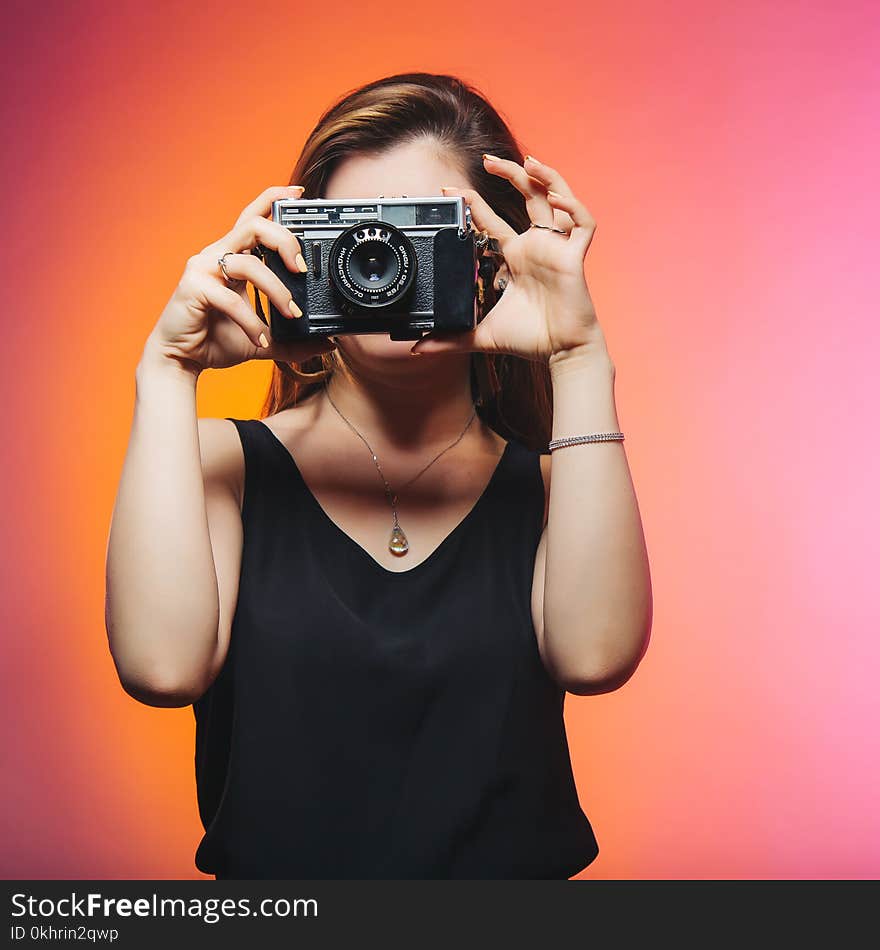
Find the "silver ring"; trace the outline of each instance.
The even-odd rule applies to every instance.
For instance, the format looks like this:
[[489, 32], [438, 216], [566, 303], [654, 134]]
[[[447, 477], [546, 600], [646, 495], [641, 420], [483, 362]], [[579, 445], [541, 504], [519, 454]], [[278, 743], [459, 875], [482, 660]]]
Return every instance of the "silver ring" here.
[[241, 283], [243, 279], [231, 277], [226, 270], [225, 259], [226, 257], [237, 252], [231, 251], [227, 251], [217, 260], [226, 282], [230, 284], [235, 283]]
[[531, 223], [530, 227], [544, 229], [556, 232], [561, 234], [568, 235], [568, 232], [563, 229], [558, 228], [535, 223]]

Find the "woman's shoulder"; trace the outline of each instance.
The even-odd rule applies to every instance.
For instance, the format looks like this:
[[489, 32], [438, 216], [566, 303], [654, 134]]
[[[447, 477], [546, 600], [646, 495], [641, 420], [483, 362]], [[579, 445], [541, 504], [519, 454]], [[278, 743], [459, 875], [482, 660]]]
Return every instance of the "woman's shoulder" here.
[[[264, 426], [276, 435], [293, 434], [296, 430], [307, 428], [311, 422], [311, 407], [305, 404], [286, 408], [273, 414], [263, 417], [202, 417], [198, 419], [200, 436], [204, 433], [210, 445], [209, 450], [225, 454], [235, 447], [241, 448], [241, 441], [248, 431], [258, 425]], [[240, 451], [234, 454], [241, 455]]]
[[283, 441], [295, 436], [296, 430], [309, 426], [309, 412], [306, 404], [290, 407], [264, 418], [212, 417], [201, 417], [197, 418], [199, 445], [202, 470], [206, 483], [228, 487], [241, 500], [245, 469], [245, 443], [248, 432], [258, 425], [263, 425]]
[[240, 503], [241, 490], [243, 486], [244, 464], [244, 452], [237, 426], [231, 419], [214, 417], [198, 417], [197, 422], [199, 449], [202, 472], [206, 487], [225, 488], [233, 493]]
[[199, 446], [204, 474], [221, 475], [237, 468], [243, 459], [240, 438], [235, 424], [231, 419], [215, 417], [199, 417], [197, 421]]
[[540, 471], [544, 492], [544, 508], [543, 523], [546, 527], [549, 509], [550, 486], [551, 478], [551, 456], [549, 451], [534, 449], [530, 447], [524, 442], [514, 437], [509, 437], [507, 440], [521, 461], [526, 460], [522, 466], [523, 474], [527, 468], [531, 479], [536, 466]]

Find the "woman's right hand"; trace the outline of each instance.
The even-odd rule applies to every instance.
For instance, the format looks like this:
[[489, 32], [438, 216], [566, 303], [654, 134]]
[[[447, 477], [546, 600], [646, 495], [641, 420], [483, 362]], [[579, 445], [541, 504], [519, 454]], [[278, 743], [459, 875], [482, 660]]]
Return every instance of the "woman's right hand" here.
[[[247, 281], [270, 298], [281, 313], [297, 320], [299, 311], [281, 280], [255, 255], [248, 252], [258, 244], [277, 250], [287, 267], [293, 272], [302, 272], [297, 262], [301, 247], [296, 237], [286, 228], [268, 218], [274, 199], [300, 197], [303, 186], [278, 186], [269, 188], [244, 209], [230, 232], [189, 259], [179, 283], [148, 338], [147, 347], [151, 353], [197, 373], [204, 369], [230, 367], [251, 359], [298, 361], [335, 348], [335, 344], [323, 337], [307, 341], [281, 344], [271, 341], [269, 328], [254, 311], [247, 295]], [[217, 260], [227, 252], [234, 252], [225, 257], [226, 270], [235, 283], [227, 283]]]

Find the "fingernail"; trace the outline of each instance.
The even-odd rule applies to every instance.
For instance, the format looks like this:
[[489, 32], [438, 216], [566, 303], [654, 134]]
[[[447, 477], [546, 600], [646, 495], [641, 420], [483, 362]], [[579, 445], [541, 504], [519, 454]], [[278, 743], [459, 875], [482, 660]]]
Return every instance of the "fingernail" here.
[[548, 195], [551, 195], [557, 198], [563, 197], [560, 194], [548, 189], [547, 192]]
[[528, 154], [524, 157], [528, 160], [530, 160], [538, 164], [543, 164], [533, 156], [529, 154]]
[[260, 345], [264, 348], [268, 347], [268, 341], [264, 333], [260, 333], [259, 339]]
[[305, 261], [301, 253], [297, 253], [296, 258], [295, 258], [297, 266], [301, 272], [305, 272], [308, 270], [308, 266]]
[[300, 185], [289, 185], [291, 186], [287, 186], [292, 190], [298, 190], [302, 191], [304, 190], [304, 186]]
[[302, 312], [293, 299], [289, 303], [289, 308], [291, 312], [294, 317], [302, 317]]
[[487, 153], [483, 153], [482, 156], [484, 160], [486, 159], [498, 161], [503, 160], [498, 157]]

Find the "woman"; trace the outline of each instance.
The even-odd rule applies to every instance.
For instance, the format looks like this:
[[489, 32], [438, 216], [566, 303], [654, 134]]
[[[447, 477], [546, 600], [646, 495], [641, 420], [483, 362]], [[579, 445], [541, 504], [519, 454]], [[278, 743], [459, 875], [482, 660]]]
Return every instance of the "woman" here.
[[[563, 717], [564, 693], [593, 694], [616, 689], [634, 672], [647, 646], [651, 619], [650, 580], [642, 530], [614, 407], [614, 371], [584, 279], [583, 264], [595, 224], [556, 170], [520, 153], [500, 115], [475, 91], [451, 76], [417, 73], [391, 76], [353, 91], [324, 114], [308, 139], [288, 187], [271, 187], [244, 210], [233, 230], [189, 260], [179, 285], [146, 342], [136, 374], [136, 409], [108, 543], [107, 628], [114, 662], [126, 692], [151, 706], [195, 706], [197, 798], [206, 832], [196, 854], [196, 867], [219, 878], [568, 878], [594, 861], [599, 849], [574, 785]], [[271, 202], [282, 197], [428, 196], [463, 195], [477, 227], [496, 240], [502, 266], [480, 267], [476, 330], [408, 343], [377, 334], [347, 334], [322, 343], [276, 344], [249, 303], [247, 281], [297, 320], [288, 290], [252, 250], [275, 248], [291, 271], [306, 268], [297, 239], [271, 218]], [[269, 358], [276, 366], [261, 420], [196, 418], [195, 390], [201, 371]], [[608, 439], [554, 443], [553, 488], [548, 441], [600, 433]]]

